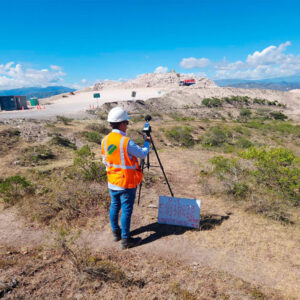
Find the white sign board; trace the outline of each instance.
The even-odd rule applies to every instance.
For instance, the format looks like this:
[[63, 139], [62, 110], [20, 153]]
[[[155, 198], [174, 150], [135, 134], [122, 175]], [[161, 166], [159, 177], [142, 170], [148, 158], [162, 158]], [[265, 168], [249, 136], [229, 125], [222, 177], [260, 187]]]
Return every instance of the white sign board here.
[[162, 224], [166, 224], [184, 226], [188, 227], [199, 228], [200, 222], [200, 212], [201, 200], [172, 197], [164, 196], [160, 196], [159, 200], [158, 223]]

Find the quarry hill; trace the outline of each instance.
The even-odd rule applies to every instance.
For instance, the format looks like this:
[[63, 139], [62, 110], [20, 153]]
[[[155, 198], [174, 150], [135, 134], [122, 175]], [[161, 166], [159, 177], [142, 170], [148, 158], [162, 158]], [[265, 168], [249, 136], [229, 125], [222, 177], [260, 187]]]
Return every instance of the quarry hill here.
[[[163, 109], [167, 111], [179, 109], [185, 109], [193, 107], [197, 107], [197, 112], [203, 113], [202, 101], [206, 98], [215, 98], [220, 99], [234, 97], [247, 97], [253, 100], [259, 99], [271, 102], [275, 101], [281, 104], [280, 109], [284, 106], [285, 112], [290, 118], [295, 119], [299, 118], [300, 112], [300, 93], [296, 90], [292, 90], [288, 92], [264, 89], [251, 89], [227, 87], [220, 87], [212, 80], [195, 76], [171, 72], [166, 74], [154, 73], [143, 74], [134, 79], [126, 81], [104, 81], [96, 83], [94, 86], [74, 92], [69, 92], [43, 99], [40, 101], [43, 106], [43, 110], [37, 111], [36, 110], [12, 112], [1, 112], [0, 117], [5, 119], [22, 118], [52, 118], [58, 115], [75, 115], [84, 117], [87, 111], [97, 107], [101, 108], [104, 103], [120, 103], [126, 101], [135, 101], [139, 100], [144, 101], [149, 104], [157, 110]], [[195, 84], [188, 86], [180, 85], [183, 81], [195, 79]], [[94, 93], [99, 93], [101, 98], [94, 98]], [[136, 92], [134, 97], [132, 91]]]

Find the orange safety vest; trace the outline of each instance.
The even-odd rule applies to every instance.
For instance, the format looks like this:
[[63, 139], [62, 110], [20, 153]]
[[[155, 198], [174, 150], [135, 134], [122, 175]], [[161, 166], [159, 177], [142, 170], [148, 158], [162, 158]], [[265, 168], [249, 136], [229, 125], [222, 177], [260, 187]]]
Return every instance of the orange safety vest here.
[[105, 159], [107, 170], [107, 176], [108, 182], [114, 185], [124, 188], [136, 188], [138, 184], [140, 184], [143, 178], [143, 174], [139, 166], [138, 159], [134, 156], [130, 160], [127, 150], [128, 143], [130, 139], [122, 134], [114, 132], [112, 132], [105, 136], [102, 142], [101, 152]]

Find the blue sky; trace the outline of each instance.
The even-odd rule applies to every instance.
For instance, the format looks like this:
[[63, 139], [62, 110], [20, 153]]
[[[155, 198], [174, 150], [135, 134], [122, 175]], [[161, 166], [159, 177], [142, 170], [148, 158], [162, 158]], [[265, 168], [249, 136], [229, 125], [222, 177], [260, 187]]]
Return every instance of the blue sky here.
[[296, 75], [300, 74], [300, 1], [265, 0], [187, 1], [169, 0], [165, 1], [149, 0], [98, 1], [94, 0], [11, 0], [0, 2], [0, 89], [12, 88], [24, 86], [59, 84], [78, 87], [91, 84], [98, 80], [128, 78], [133, 78], [142, 73], [163, 72], [174, 69], [178, 72], [199, 74], [213, 79], [230, 78], [257, 79]]

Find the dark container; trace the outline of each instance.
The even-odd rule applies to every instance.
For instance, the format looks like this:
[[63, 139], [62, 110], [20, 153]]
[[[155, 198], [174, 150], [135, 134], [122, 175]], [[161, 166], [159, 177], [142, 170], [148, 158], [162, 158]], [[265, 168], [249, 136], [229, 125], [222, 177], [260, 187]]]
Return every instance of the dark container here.
[[15, 110], [28, 109], [27, 105], [26, 96], [0, 96], [0, 106], [1, 110], [9, 110], [7, 111]]

